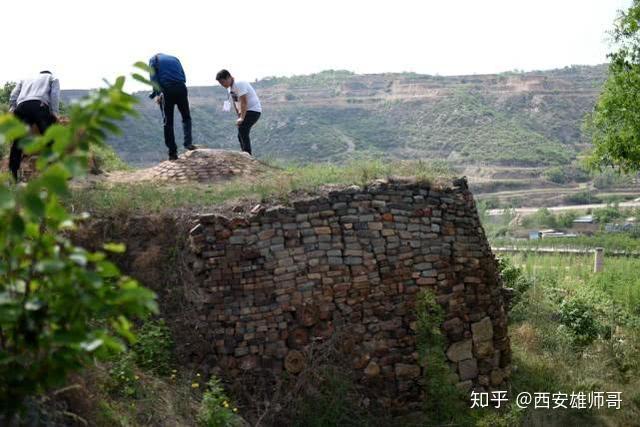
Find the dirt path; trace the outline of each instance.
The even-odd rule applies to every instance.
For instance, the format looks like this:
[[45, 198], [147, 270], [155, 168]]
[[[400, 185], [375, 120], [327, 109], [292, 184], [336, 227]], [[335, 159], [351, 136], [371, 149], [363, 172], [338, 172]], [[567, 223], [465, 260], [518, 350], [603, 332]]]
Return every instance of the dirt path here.
[[352, 153], [354, 152], [356, 148], [356, 144], [354, 139], [347, 135], [342, 131], [339, 129], [335, 127], [333, 127], [334, 131], [337, 133], [340, 138], [347, 146], [347, 153]]

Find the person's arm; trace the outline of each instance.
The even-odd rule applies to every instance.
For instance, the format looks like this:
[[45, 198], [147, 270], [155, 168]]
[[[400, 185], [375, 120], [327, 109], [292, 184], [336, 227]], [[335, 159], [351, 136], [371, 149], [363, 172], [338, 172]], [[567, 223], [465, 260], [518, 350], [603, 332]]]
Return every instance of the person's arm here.
[[148, 97], [152, 99], [159, 95], [157, 88], [159, 84], [157, 76], [157, 55], [155, 55], [150, 59], [149, 63], [150, 71], [150, 81], [154, 84], [152, 93]]
[[238, 123], [242, 123], [244, 120], [246, 115], [248, 102], [247, 101], [247, 95], [243, 95], [239, 97], [240, 105], [240, 109], [238, 112]]
[[21, 81], [16, 84], [10, 95], [9, 106], [10, 106], [9, 111], [12, 112], [17, 108], [17, 100], [20, 94], [22, 86], [22, 81]]
[[50, 110], [53, 116], [57, 119], [59, 114], [60, 94], [60, 84], [58, 78], [53, 78], [51, 82], [50, 95]]
[[236, 82], [237, 95], [240, 106], [239, 108], [237, 124], [239, 125], [243, 122], [246, 115], [248, 102], [247, 97], [249, 91], [247, 86], [249, 86], [244, 82]]

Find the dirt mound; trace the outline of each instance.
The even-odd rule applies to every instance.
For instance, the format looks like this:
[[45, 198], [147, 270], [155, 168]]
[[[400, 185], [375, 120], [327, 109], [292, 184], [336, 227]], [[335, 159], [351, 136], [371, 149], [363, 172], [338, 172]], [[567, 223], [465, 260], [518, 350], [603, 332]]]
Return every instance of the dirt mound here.
[[153, 180], [158, 181], [181, 182], [214, 182], [223, 181], [238, 177], [249, 176], [257, 176], [271, 168], [244, 152], [215, 149], [198, 149], [193, 151], [188, 151], [174, 161], [165, 161], [153, 167], [129, 172], [117, 172], [109, 174], [108, 180], [112, 182], [127, 182]]

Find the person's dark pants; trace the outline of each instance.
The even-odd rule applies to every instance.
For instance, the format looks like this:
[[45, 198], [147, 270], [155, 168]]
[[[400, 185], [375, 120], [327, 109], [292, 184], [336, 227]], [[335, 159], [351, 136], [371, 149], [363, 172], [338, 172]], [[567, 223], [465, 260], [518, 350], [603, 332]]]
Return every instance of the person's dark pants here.
[[162, 88], [163, 99], [160, 105], [164, 120], [164, 137], [165, 143], [169, 151], [169, 155], [173, 156], [177, 155], [177, 147], [175, 142], [174, 127], [174, 107], [177, 106], [182, 118], [184, 137], [184, 147], [192, 146], [192, 124], [188, 100], [188, 92], [185, 84], [180, 83], [173, 85], [168, 85]]
[[[35, 100], [21, 102], [14, 111], [15, 116], [28, 125], [29, 127], [36, 126], [40, 134], [44, 134], [48, 127], [56, 122], [56, 118], [52, 115], [48, 106], [43, 102]], [[18, 174], [23, 156], [23, 152], [19, 145], [20, 140], [18, 139], [12, 142], [10, 151], [9, 168], [16, 181], [18, 178]]]
[[252, 154], [250, 135], [250, 131], [253, 125], [260, 119], [261, 113], [253, 111], [247, 111], [243, 122], [238, 128], [238, 138], [242, 151]]

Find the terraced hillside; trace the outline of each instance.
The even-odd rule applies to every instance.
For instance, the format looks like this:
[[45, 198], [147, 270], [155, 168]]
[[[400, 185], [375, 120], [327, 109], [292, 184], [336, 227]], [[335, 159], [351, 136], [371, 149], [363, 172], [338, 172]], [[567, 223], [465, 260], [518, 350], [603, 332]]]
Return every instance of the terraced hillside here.
[[[254, 131], [255, 153], [259, 158], [274, 158], [301, 162], [338, 161], [364, 154], [404, 159], [441, 158], [457, 162], [517, 166], [541, 166], [567, 163], [587, 146], [580, 130], [584, 115], [592, 108], [606, 75], [606, 66], [570, 66], [563, 69], [539, 72], [447, 77], [423, 75], [413, 73], [358, 75], [345, 71], [326, 71], [315, 75], [263, 79], [255, 84], [263, 102], [264, 114]], [[222, 87], [190, 87], [195, 143], [212, 148], [237, 149], [233, 116], [220, 110], [226, 96]], [[139, 117], [124, 124], [123, 135], [110, 141], [125, 161], [135, 165], [144, 165], [164, 159], [160, 113], [153, 102], [140, 92]], [[82, 95], [84, 91], [70, 91], [63, 94], [67, 101]], [[180, 128], [175, 126], [180, 142]]]

